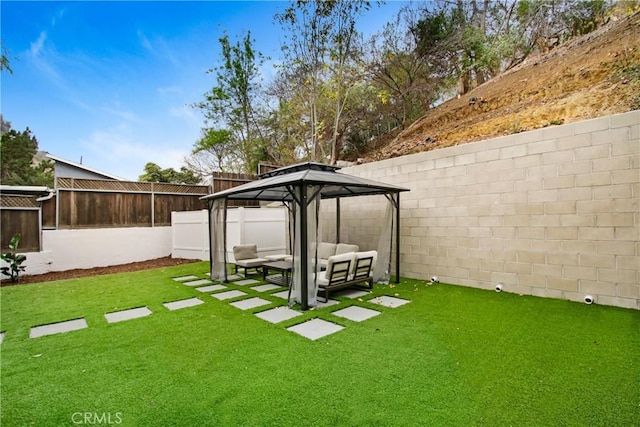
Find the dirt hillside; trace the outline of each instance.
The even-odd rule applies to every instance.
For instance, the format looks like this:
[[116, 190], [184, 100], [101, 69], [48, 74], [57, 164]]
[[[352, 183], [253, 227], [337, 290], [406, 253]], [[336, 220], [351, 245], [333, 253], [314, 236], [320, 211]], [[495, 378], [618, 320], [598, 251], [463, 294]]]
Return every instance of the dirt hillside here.
[[524, 63], [483, 84], [464, 96], [450, 100], [429, 111], [388, 143], [365, 156], [364, 161], [373, 161], [541, 128], [640, 109], [640, 11], [630, 16], [613, 21], [594, 32], [570, 41], [547, 54], [527, 59]]

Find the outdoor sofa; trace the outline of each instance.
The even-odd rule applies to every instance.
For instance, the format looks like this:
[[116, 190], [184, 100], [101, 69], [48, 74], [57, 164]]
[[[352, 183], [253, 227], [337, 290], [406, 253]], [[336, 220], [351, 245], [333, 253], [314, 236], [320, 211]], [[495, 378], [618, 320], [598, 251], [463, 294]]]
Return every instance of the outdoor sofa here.
[[377, 259], [377, 251], [368, 251], [366, 252], [349, 252], [337, 255], [330, 256], [327, 261], [327, 266], [326, 270], [319, 272], [317, 277], [319, 289], [318, 295], [324, 294], [324, 302], [328, 302], [329, 293], [336, 290], [361, 285], [365, 285], [367, 289], [373, 289], [373, 272]]

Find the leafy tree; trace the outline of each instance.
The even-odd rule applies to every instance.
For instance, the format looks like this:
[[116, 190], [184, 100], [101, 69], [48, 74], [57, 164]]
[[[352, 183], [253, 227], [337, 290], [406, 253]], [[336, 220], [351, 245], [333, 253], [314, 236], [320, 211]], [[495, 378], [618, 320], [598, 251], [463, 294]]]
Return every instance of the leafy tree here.
[[234, 171], [236, 166], [242, 162], [237, 158], [235, 148], [237, 147], [232, 139], [232, 133], [225, 129], [203, 129], [201, 139], [195, 143], [191, 154], [185, 160], [189, 168], [204, 176], [209, 175], [213, 172], [227, 172]]
[[5, 185], [23, 185], [44, 186], [53, 187], [53, 163], [48, 160], [44, 160], [34, 165], [33, 161], [38, 149], [38, 142], [28, 127], [21, 132], [11, 129], [11, 125], [0, 116], [2, 133], [0, 137], [0, 181]]
[[[364, 78], [364, 69], [361, 65], [360, 35], [356, 30], [357, 19], [370, 7], [370, 1], [342, 1], [327, 0], [314, 2], [293, 1], [283, 14], [276, 17], [287, 31], [287, 40], [283, 48], [292, 80], [306, 93], [307, 119], [312, 149], [312, 158], [315, 160], [328, 158], [330, 163], [335, 163], [338, 159], [344, 134], [346, 130], [344, 115], [352, 87]], [[325, 108], [324, 114], [320, 109]]]
[[394, 20], [385, 25], [384, 29], [372, 37], [369, 43], [370, 56], [368, 60], [369, 78], [378, 91], [379, 105], [377, 109], [385, 122], [391, 121], [404, 127], [423, 114], [440, 97], [443, 78], [437, 73], [437, 69], [427, 60], [419, 54], [416, 37], [409, 29], [417, 19], [416, 10], [406, 6], [398, 14]]
[[[203, 111], [208, 125], [205, 131], [204, 139], [210, 138], [209, 128], [224, 129], [228, 134], [225, 138], [226, 153], [235, 152], [238, 163], [236, 168], [248, 172], [254, 171], [263, 156], [263, 147], [265, 143], [260, 124], [261, 112], [259, 106], [262, 96], [259, 83], [260, 69], [264, 61], [262, 54], [254, 49], [250, 31], [241, 40], [232, 45], [227, 34], [219, 39], [221, 47], [222, 65], [209, 71], [216, 74], [217, 85], [205, 94], [205, 100], [194, 105]], [[206, 150], [201, 150], [202, 139], [194, 146], [194, 152], [202, 154], [213, 147], [205, 140]]]
[[0, 60], [0, 72], [5, 70], [5, 69], [10, 72], [9, 73], [13, 74], [13, 71], [10, 65], [9, 57], [10, 53], [8, 49], [4, 46], [4, 45], [0, 40], [0, 47], [1, 51]]
[[180, 184], [198, 184], [201, 180], [200, 176], [199, 176], [192, 171], [182, 166], [178, 172], [172, 168], [163, 169], [158, 165], [152, 162], [148, 162], [144, 168], [144, 173], [138, 177], [140, 182], [154, 182]]

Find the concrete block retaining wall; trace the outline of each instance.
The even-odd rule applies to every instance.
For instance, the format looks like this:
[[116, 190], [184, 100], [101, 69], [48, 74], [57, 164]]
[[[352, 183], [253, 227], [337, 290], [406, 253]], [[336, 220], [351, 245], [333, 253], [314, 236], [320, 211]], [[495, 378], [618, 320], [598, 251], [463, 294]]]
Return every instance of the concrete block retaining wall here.
[[[403, 276], [425, 279], [437, 274], [441, 282], [490, 289], [500, 283], [507, 292], [583, 301], [586, 295], [593, 295], [595, 303], [640, 309], [640, 110], [628, 113], [558, 126], [346, 168], [342, 172], [410, 188], [410, 192], [401, 194], [401, 272]], [[364, 247], [376, 247], [380, 218], [384, 218], [384, 199], [371, 197], [342, 200], [342, 234]]]

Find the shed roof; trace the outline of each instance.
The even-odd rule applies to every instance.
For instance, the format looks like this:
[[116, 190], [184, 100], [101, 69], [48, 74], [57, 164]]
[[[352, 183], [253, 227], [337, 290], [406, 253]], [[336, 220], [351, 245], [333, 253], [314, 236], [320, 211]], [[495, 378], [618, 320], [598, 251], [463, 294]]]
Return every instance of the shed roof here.
[[303, 184], [321, 186], [320, 195], [324, 199], [368, 195], [396, 193], [409, 191], [409, 189], [336, 172], [337, 167], [312, 162], [308, 162], [282, 168], [263, 174], [265, 178], [202, 197], [203, 200], [212, 200], [224, 198], [236, 200], [293, 201], [292, 188]]

